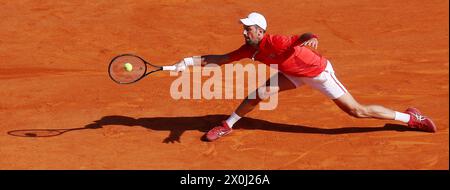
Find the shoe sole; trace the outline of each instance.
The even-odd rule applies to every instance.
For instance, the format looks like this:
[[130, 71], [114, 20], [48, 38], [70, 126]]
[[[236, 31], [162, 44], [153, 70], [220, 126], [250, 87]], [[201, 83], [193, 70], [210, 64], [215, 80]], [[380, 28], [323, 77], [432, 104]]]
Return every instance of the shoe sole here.
[[206, 135], [206, 139], [211, 142], [216, 140], [220, 138], [230, 134], [232, 131], [229, 132], [220, 136], [215, 137], [217, 138], [212, 139], [207, 136], [209, 135]]
[[429, 132], [433, 132], [434, 134], [437, 130], [437, 129], [434, 123], [431, 119], [427, 118], [426, 117], [427, 125], [427, 126], [431, 126], [425, 131]]

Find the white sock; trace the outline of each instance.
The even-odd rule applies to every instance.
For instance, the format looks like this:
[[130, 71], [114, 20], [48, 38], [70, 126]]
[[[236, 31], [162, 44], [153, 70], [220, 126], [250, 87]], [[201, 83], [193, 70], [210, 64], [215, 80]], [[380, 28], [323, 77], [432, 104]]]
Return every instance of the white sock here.
[[230, 115], [230, 116], [225, 122], [227, 123], [230, 128], [232, 128], [235, 123], [240, 119], [242, 118], [234, 112]]
[[403, 113], [395, 111], [395, 118], [393, 118], [397, 121], [402, 121], [400, 122], [408, 123], [410, 119], [410, 115], [408, 114]]

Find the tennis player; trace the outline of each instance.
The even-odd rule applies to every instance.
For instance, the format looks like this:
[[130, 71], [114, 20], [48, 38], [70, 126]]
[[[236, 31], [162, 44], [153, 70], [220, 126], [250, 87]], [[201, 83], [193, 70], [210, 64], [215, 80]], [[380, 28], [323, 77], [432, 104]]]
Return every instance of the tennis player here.
[[[416, 108], [408, 108], [403, 112], [395, 111], [379, 105], [368, 105], [357, 102], [346, 88], [337, 78], [330, 60], [319, 54], [316, 50], [318, 46], [318, 36], [311, 33], [291, 36], [266, 34], [267, 24], [265, 17], [259, 13], [253, 12], [248, 15], [247, 18], [239, 19], [243, 26], [243, 36], [246, 43], [236, 50], [223, 55], [208, 55], [188, 57], [175, 64], [176, 70], [180, 72], [185, 70], [188, 66], [199, 65], [203, 66], [212, 63], [219, 65], [231, 63], [245, 58], [249, 58], [263, 63], [267, 65], [274, 64], [278, 65], [278, 86], [274, 87], [280, 92], [295, 89], [304, 85], [308, 85], [318, 90], [334, 102], [338, 107], [351, 116], [358, 118], [371, 118], [387, 120], [393, 120], [405, 123], [410, 128], [428, 132], [436, 132], [437, 128], [431, 119], [425, 116]], [[257, 95], [256, 98], [250, 99], [248, 96], [229, 117], [219, 125], [213, 128], [206, 134], [206, 138], [210, 141], [214, 141], [232, 132], [232, 128], [234, 124], [248, 113], [255, 108], [261, 100], [267, 99], [272, 94], [259, 88], [253, 92]], [[266, 83], [266, 87], [270, 87], [269, 79]]]

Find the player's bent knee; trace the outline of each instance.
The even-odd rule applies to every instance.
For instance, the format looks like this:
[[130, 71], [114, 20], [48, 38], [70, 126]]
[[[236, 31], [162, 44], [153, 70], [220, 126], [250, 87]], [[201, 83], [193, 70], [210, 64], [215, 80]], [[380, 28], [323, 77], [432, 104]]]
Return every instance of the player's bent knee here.
[[355, 107], [351, 109], [351, 113], [350, 115], [356, 118], [366, 118], [368, 114], [367, 113], [367, 109], [363, 106], [358, 106], [356, 107]]
[[356, 105], [354, 106], [350, 106], [343, 109], [346, 113], [353, 117], [358, 118], [366, 118], [367, 116], [367, 110], [364, 106], [360, 105]]

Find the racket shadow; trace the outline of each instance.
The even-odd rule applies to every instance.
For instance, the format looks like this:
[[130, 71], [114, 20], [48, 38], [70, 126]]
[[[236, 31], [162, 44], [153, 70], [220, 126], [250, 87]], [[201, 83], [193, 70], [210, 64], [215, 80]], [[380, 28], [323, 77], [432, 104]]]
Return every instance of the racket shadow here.
[[94, 129], [100, 126], [94, 125], [86, 125], [88, 126], [78, 128], [74, 128], [56, 129], [25, 129], [8, 131], [7, 134], [12, 136], [21, 137], [51, 137], [58, 136], [71, 131], [85, 130], [88, 129]]

